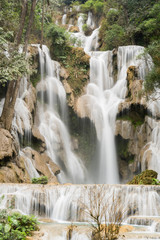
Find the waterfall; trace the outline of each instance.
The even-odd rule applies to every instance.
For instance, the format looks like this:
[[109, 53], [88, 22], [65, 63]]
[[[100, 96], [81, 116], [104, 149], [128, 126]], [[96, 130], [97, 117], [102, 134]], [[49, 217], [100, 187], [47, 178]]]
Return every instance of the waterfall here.
[[84, 14], [80, 14], [78, 18], [77, 25], [79, 29], [80, 32], [83, 33], [83, 29], [84, 19]]
[[[107, 221], [110, 219], [113, 208], [113, 196], [114, 196], [116, 212], [119, 208], [123, 213], [123, 222], [127, 221], [128, 217], [132, 216], [136, 217], [141, 216], [145, 217], [158, 216], [160, 215], [160, 186], [145, 186], [123, 185], [67, 185], [57, 185], [59, 186], [49, 185], [44, 186], [40, 185], [24, 184], [0, 184], [0, 208], [10, 208], [12, 203], [12, 208], [20, 211], [25, 214], [33, 214], [39, 217], [52, 219], [59, 222], [69, 221], [76, 222], [85, 222], [90, 220], [90, 217], [80, 210], [84, 207], [84, 203], [88, 208], [101, 201], [102, 206], [107, 206], [106, 211]], [[91, 198], [95, 195], [96, 197], [96, 202], [94, 203]]]
[[[98, 50], [97, 49], [99, 45], [98, 44], [99, 27], [94, 30], [90, 36], [85, 36], [83, 30], [83, 25], [85, 22], [85, 18], [84, 14], [80, 14], [78, 18], [77, 25], [79, 29], [79, 32], [77, 33], [71, 33], [71, 39], [73, 38], [77, 39], [76, 43], [74, 45], [76, 48], [80, 42], [81, 47], [83, 47], [85, 51], [86, 52]], [[94, 29], [93, 24], [93, 20], [91, 16], [91, 13], [89, 13], [87, 23], [88, 27], [91, 23], [92, 24], [91, 28]]]
[[114, 136], [114, 130], [116, 117], [118, 110], [118, 106], [120, 102], [124, 101], [127, 89], [127, 83], [126, 79], [127, 75], [127, 70], [129, 66], [133, 65], [138, 68], [138, 72], [140, 79], [144, 79], [145, 73], [147, 70], [147, 66], [143, 59], [137, 57], [143, 52], [144, 48], [137, 46], [127, 46], [125, 47], [119, 47], [117, 55], [118, 61], [118, 75], [116, 83], [114, 83], [112, 74], [113, 70], [112, 57], [112, 51], [102, 52], [87, 52], [91, 56], [90, 63], [90, 82], [86, 89], [86, 94], [81, 97], [78, 101], [78, 109], [79, 115], [83, 118], [88, 117], [92, 120], [95, 125], [98, 137], [100, 144], [99, 150], [98, 177], [94, 179], [95, 183], [119, 183], [119, 177], [117, 161], [116, 156], [116, 150]]
[[38, 47], [40, 59], [41, 73], [41, 80], [37, 87], [37, 91], [40, 96], [40, 103], [38, 104], [39, 120], [40, 122], [39, 127], [40, 133], [44, 136], [47, 147], [47, 153], [52, 160], [60, 166], [62, 170], [59, 179], [62, 182], [83, 183], [85, 179], [85, 168], [81, 160], [75, 154], [72, 150], [71, 141], [67, 127], [67, 113], [66, 94], [63, 86], [60, 80], [59, 74], [60, 66], [58, 62], [52, 61], [50, 57], [48, 48], [44, 45], [42, 50]]
[[62, 18], [62, 25], [65, 25], [66, 23], [67, 18], [67, 14], [64, 14]]

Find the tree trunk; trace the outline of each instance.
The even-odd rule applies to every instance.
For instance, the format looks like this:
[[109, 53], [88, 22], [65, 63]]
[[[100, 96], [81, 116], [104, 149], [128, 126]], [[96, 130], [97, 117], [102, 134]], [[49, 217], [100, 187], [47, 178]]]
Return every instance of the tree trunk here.
[[36, 4], [37, 1], [36, 0], [32, 0], [32, 3], [30, 12], [28, 25], [26, 33], [25, 40], [24, 52], [28, 51], [27, 50], [27, 47], [28, 43], [31, 30], [33, 21], [34, 15]]
[[21, 42], [23, 32], [25, 21], [27, 10], [27, 4], [28, 0], [22, 0], [22, 8], [20, 20], [20, 24], [19, 29], [16, 36], [15, 41], [16, 46], [18, 46]]
[[44, 0], [42, 0], [42, 17], [41, 30], [41, 42], [40, 46], [42, 49], [43, 42], [43, 38], [44, 24]]
[[1, 126], [9, 131], [10, 131], [12, 124], [12, 122], [14, 114], [14, 109], [19, 89], [21, 79], [20, 76], [17, 80], [13, 80], [9, 82], [6, 95], [3, 109], [2, 114], [0, 120]]

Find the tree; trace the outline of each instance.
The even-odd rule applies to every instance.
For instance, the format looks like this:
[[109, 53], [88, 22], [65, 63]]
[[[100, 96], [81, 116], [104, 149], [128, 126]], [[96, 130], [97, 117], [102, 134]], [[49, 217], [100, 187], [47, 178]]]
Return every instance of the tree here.
[[119, 201], [115, 198], [114, 194], [106, 198], [106, 194], [105, 187], [104, 185], [100, 186], [94, 185], [90, 190], [90, 194], [89, 192], [87, 203], [83, 202], [80, 202], [81, 210], [82, 215], [88, 219], [89, 219], [92, 232], [92, 240], [100, 240], [104, 239], [109, 240], [117, 239], [119, 234], [120, 227], [122, 222], [123, 212], [122, 206], [119, 205]]
[[18, 32], [17, 33], [15, 40], [15, 44], [18, 46], [21, 42], [23, 32], [25, 21], [26, 16], [27, 12], [27, 8], [28, 0], [22, 0], [21, 3], [22, 8], [21, 13], [20, 23]]
[[[0, 126], [10, 131], [14, 114], [14, 108], [18, 94], [21, 78], [24, 73], [27, 72], [27, 62], [25, 62], [25, 55], [19, 53], [19, 46], [17, 46], [21, 43], [22, 39], [22, 34], [24, 29], [26, 16], [27, 2], [29, 1], [25, 0], [22, 0], [22, 7], [20, 20], [18, 32], [15, 38], [14, 43], [11, 44], [6, 38], [4, 33], [2, 34], [1, 41], [1, 55], [4, 55], [4, 60], [2, 61], [1, 68], [1, 74], [0, 78], [2, 83], [9, 81], [8, 84], [7, 91], [3, 108], [2, 114], [0, 120]], [[30, 34], [33, 21], [34, 14], [37, 0], [33, 0], [31, 4], [31, 6], [28, 23], [26, 32], [24, 48], [24, 52], [26, 52]], [[6, 42], [7, 44], [7, 50], [6, 47]]]

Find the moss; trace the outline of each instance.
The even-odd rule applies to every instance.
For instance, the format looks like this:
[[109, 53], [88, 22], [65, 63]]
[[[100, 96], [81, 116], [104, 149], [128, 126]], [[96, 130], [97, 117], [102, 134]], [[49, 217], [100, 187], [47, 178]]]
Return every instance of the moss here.
[[36, 178], [32, 178], [32, 184], [47, 184], [48, 183], [48, 179], [47, 176], [41, 176], [43, 177]]
[[145, 117], [148, 113], [147, 114], [147, 109], [145, 109], [143, 105], [137, 104], [131, 104], [129, 110], [128, 108], [126, 109], [122, 109], [124, 110], [120, 112], [117, 116], [117, 120], [124, 120], [131, 121], [132, 125], [136, 128], [138, 126], [142, 125], [144, 123], [145, 119]]
[[158, 175], [157, 172], [156, 172], [152, 170], [146, 170], [144, 171], [140, 174], [135, 176], [130, 182], [127, 183], [130, 184], [145, 185], [160, 185], [160, 183], [158, 179], [157, 178]]
[[69, 47], [67, 53], [66, 52], [66, 57], [67, 58], [63, 59], [63, 64], [64, 66], [67, 70], [69, 74], [69, 76], [67, 80], [69, 84], [73, 90], [74, 95], [77, 96], [81, 95], [83, 88], [86, 84], [89, 79], [89, 61], [90, 57], [86, 54], [82, 48], [77, 48]]
[[119, 134], [116, 138], [116, 144], [117, 154], [118, 158], [127, 162], [128, 163], [132, 163], [134, 160], [134, 155], [129, 152], [128, 148], [129, 140], [125, 139], [123, 139]]

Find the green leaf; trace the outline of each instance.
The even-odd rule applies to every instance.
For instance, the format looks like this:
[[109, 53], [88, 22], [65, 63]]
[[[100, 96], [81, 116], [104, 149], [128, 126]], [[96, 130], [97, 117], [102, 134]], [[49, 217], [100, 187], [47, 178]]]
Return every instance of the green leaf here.
[[9, 224], [5, 224], [4, 230], [6, 234], [7, 233], [10, 231], [11, 227]]

